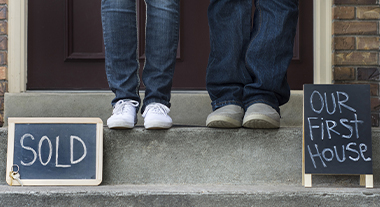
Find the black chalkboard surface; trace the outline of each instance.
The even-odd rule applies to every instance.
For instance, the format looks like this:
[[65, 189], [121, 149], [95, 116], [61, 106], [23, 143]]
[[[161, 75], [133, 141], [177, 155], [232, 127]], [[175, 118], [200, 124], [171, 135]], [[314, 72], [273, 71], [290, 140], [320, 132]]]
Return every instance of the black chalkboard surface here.
[[304, 170], [306, 174], [372, 174], [372, 153], [371, 130], [370, 101], [370, 85], [313, 85], [304, 85], [304, 137]]
[[27, 185], [99, 185], [102, 179], [102, 133], [103, 127], [101, 119], [97, 118], [9, 118], [8, 145], [7, 182], [13, 185], [21, 184], [9, 176], [12, 170], [19, 173], [22, 184]]

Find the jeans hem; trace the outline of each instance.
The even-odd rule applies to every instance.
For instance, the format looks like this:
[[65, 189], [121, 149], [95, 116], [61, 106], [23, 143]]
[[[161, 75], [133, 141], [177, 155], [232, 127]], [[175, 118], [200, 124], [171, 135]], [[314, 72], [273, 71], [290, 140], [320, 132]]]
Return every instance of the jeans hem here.
[[212, 110], [215, 111], [217, 109], [227, 105], [237, 105], [243, 108], [243, 103], [239, 101], [232, 100], [228, 100], [226, 101], [214, 101], [211, 103], [212, 107]]
[[273, 103], [263, 99], [259, 99], [251, 101], [244, 105], [246, 106], [244, 108], [246, 112], [248, 108], [252, 105], [258, 103], [262, 103], [270, 106], [274, 109], [280, 114], [280, 110], [279, 105], [278, 107], [275, 103], [274, 105]]
[[169, 108], [171, 107], [171, 103], [163, 100], [157, 99], [151, 99], [147, 101], [144, 100], [143, 106], [142, 106], [141, 110], [141, 114], [143, 114], [145, 110], [146, 106], [147, 106], [152, 103], [159, 103], [164, 105], [168, 107]]
[[141, 103], [140, 99], [130, 98], [118, 98], [120, 99], [114, 98], [116, 99], [112, 100], [111, 104], [114, 109], [115, 104], [119, 101], [121, 100], [128, 101], [132, 101], [130, 100], [137, 101], [139, 103], [137, 107], [135, 107], [136, 109], [136, 113], [139, 111]]

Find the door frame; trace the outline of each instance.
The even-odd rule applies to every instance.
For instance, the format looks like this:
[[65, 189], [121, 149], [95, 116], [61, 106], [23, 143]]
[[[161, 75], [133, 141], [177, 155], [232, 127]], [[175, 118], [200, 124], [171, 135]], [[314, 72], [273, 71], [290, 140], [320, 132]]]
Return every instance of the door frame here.
[[[7, 75], [8, 83], [8, 93], [21, 93], [26, 92], [27, 74], [27, 45], [28, 15], [28, 0], [22, 0], [12, 1], [14, 0], [8, 2], [8, 9], [9, 13], [8, 18], [8, 71]], [[314, 15], [313, 22], [313, 48], [314, 52], [313, 56], [314, 66], [313, 70], [314, 78], [314, 84], [332, 84], [332, 35], [332, 10], [333, 0], [313, 0], [313, 10]]]

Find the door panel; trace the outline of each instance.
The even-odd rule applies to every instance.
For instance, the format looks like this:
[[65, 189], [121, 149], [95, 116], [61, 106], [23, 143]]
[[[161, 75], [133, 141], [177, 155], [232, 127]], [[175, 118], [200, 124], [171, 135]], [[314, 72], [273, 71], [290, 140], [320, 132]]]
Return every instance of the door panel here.
[[100, 23], [100, 16], [95, 14], [100, 13], [100, 6], [99, 2], [95, 3], [89, 4], [84, 1], [72, 0], [66, 0], [65, 15], [65, 32], [64, 37], [65, 61], [76, 60], [104, 60], [104, 50], [102, 38], [102, 31]]
[[28, 76], [27, 89], [50, 89], [105, 89], [108, 87], [106, 77], [104, 74], [104, 55], [98, 53], [102, 53], [102, 39], [100, 13], [100, 1], [93, 1], [86, 4], [84, 0], [54, 0], [50, 1], [40, 0], [34, 0], [28, 2]]
[[288, 80], [291, 90], [303, 90], [303, 84], [309, 84], [313, 83], [313, 1], [307, 1], [299, 0], [299, 6], [300, 10], [299, 17], [297, 32], [295, 40], [293, 59], [288, 69]]
[[[28, 2], [28, 77], [27, 90], [91, 90], [108, 89], [104, 66], [104, 53], [100, 13], [100, 1], [86, 0], [34, 0]], [[182, 90], [191, 89], [205, 90], [205, 79], [207, 63], [209, 52], [209, 33], [207, 19], [207, 8], [210, 1], [200, 0], [181, 1], [181, 21], [179, 49], [177, 55], [177, 61], [173, 81], [173, 88]], [[292, 89], [302, 89], [302, 83], [312, 83], [313, 65], [312, 1], [300, 1], [300, 11], [299, 30], [294, 49], [294, 57], [288, 72], [288, 78]], [[144, 61], [144, 43], [145, 5], [143, 0], [139, 0], [138, 5], [139, 45], [140, 71], [141, 73]]]

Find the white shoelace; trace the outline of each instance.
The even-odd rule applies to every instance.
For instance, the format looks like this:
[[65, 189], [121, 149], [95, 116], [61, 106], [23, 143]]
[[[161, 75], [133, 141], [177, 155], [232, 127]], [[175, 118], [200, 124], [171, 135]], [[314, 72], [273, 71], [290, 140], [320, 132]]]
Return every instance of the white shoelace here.
[[166, 106], [162, 104], [158, 103], [152, 103], [148, 105], [145, 109], [144, 114], [143, 112], [142, 117], [146, 118], [145, 117], [149, 111], [150, 114], [151, 112], [157, 114], [161, 114], [167, 116], [167, 115], [170, 111], [170, 109]]
[[132, 100], [119, 100], [115, 105], [114, 109], [113, 110], [113, 114], [117, 114], [128, 113], [132, 110], [136, 110], [136, 109], [139, 105], [140, 104], [136, 101]]

